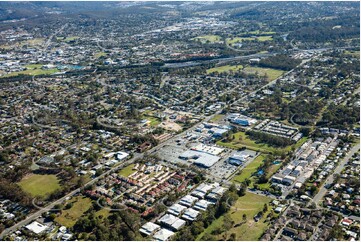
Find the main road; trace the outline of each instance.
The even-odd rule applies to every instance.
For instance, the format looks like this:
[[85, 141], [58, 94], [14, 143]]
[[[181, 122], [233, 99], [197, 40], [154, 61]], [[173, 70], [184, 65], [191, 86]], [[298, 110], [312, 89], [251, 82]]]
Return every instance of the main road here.
[[[114, 172], [115, 172], [123, 167], [132, 163], [139, 159], [144, 157], [144, 153], [142, 154], [136, 154], [132, 158], [126, 161], [115, 166], [109, 170], [105, 172], [99, 176], [93, 179], [81, 187], [76, 189], [57, 200], [49, 204], [42, 209], [39, 210], [30, 215], [23, 220], [19, 222], [11, 227], [4, 230], [0, 235], [0, 241], [8, 234], [14, 232], [23, 226], [28, 224], [33, 220], [41, 216], [43, 212], [46, 212], [52, 209], [54, 206], [63, 202], [69, 197], [73, 196], [77, 193], [81, 191], [81, 189], [87, 186], [91, 185], [95, 183], [106, 176]], [[180, 137], [185, 135], [187, 133], [195, 130], [198, 125], [204, 122], [208, 122], [210, 120], [216, 115], [220, 114], [223, 110], [221, 109], [214, 114], [204, 118], [204, 119], [190, 128], [176, 135], [164, 142], [150, 149], [147, 153], [155, 152], [164, 146], [174, 141]], [[251, 95], [253, 95], [259, 91], [276, 83], [277, 80], [288, 74], [294, 70], [293, 69], [280, 77], [272, 81], [252, 92], [233, 102], [232, 104], [236, 104], [236, 103], [244, 100]], [[302, 62], [299, 66], [307, 62], [309, 59]]]

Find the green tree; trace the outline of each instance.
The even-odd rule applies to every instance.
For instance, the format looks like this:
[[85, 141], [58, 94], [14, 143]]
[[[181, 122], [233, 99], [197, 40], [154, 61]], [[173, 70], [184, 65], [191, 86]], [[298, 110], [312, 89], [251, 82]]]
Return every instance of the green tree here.
[[245, 183], [241, 183], [240, 187], [238, 191], [238, 196], [240, 196], [240, 197], [245, 195], [246, 193], [247, 185]]

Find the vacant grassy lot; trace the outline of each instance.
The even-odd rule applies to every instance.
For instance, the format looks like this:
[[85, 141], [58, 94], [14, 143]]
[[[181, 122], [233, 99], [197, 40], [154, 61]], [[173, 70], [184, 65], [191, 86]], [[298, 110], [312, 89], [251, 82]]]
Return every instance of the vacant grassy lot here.
[[210, 121], [211, 122], [217, 122], [221, 120], [225, 117], [225, 115], [219, 114], [215, 115]]
[[233, 181], [241, 183], [245, 181], [248, 177], [248, 180], [252, 175], [253, 173], [257, 171], [257, 169], [262, 163], [265, 158], [265, 155], [260, 155], [255, 159], [243, 169], [241, 170], [241, 174], [233, 177], [232, 180]]
[[136, 164], [132, 164], [130, 165], [126, 167], [125, 167], [118, 172], [118, 174], [122, 176], [127, 177], [136, 171], [134, 170], [132, 170], [135, 165]]
[[[271, 200], [269, 197], [262, 196], [247, 192], [245, 196], [239, 198], [235, 204], [233, 205], [228, 213], [234, 222], [234, 226], [229, 230], [218, 235], [215, 235], [217, 240], [227, 241], [232, 233], [236, 233], [236, 240], [241, 241], [257, 241], [266, 229], [268, 225], [265, 221], [268, 213], [267, 211], [259, 222], [254, 221], [253, 217], [264, 208], [264, 204], [268, 204]], [[223, 227], [223, 220], [224, 216], [222, 216], [214, 221], [203, 233], [198, 236], [197, 240], [201, 240], [203, 235], [207, 233], [210, 234], [215, 230]], [[246, 221], [243, 221], [243, 217], [244, 213], [246, 216]], [[268, 211], [271, 209], [268, 207]]]
[[31, 45], [29, 46], [39, 45], [43, 44], [43, 43], [45, 39], [43, 38], [35, 38], [33, 39], [27, 40], [20, 42], [20, 45]]
[[4, 44], [6, 45], [0, 45], [0, 49], [10, 49], [13, 47], [10, 45]]
[[203, 36], [199, 36], [194, 38], [194, 40], [199, 40], [203, 43], [207, 42], [208, 40], [210, 43], [221, 42], [222, 40], [221, 36], [215, 35], [205, 35]]
[[55, 221], [68, 228], [70, 228], [74, 226], [74, 225], [81, 216], [92, 206], [91, 199], [86, 197], [81, 197], [77, 196], [79, 197], [75, 197], [68, 201], [68, 203], [72, 203], [74, 205], [69, 209], [63, 209], [60, 216], [58, 216], [55, 220]]
[[283, 71], [269, 68], [253, 67], [246, 67], [245, 69], [244, 67], [244, 72], [251, 74], [259, 73], [257, 74], [260, 76], [264, 76], [265, 74], [267, 75], [267, 79], [270, 81], [274, 80], [280, 76], [285, 72]]
[[33, 174], [22, 179], [18, 184], [25, 192], [29, 193], [34, 197], [39, 196], [43, 198], [45, 198], [53, 192], [58, 189], [60, 189], [60, 186], [58, 178], [54, 175], [41, 175]]
[[241, 65], [227, 65], [223, 66], [211, 68], [206, 71], [208, 75], [209, 74], [216, 72], [221, 73], [233, 71], [234, 72], [238, 71], [243, 69], [243, 66]]

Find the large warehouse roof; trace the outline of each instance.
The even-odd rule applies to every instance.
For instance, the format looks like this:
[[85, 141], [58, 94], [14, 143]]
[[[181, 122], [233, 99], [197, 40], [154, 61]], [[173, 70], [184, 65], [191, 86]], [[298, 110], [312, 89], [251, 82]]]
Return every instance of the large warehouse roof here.
[[193, 162], [194, 164], [208, 168], [212, 166], [221, 159], [219, 158], [221, 157], [217, 156], [208, 154], [203, 152], [193, 150], [189, 150], [184, 152], [179, 156], [179, 157], [183, 159], [191, 159], [195, 160]]

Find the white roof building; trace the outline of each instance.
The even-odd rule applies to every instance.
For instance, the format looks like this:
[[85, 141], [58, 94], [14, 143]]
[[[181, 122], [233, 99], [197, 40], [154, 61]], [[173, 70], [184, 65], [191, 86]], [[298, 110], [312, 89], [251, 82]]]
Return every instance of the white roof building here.
[[197, 202], [196, 203], [193, 207], [194, 209], [199, 210], [206, 211], [208, 207], [211, 203], [205, 200], [201, 200]]
[[199, 212], [191, 208], [188, 208], [184, 213], [182, 217], [183, 218], [190, 221], [194, 221], [197, 217], [199, 214]]
[[154, 234], [153, 238], [158, 241], [166, 241], [175, 234], [173, 233], [175, 232], [169, 231], [171, 230], [165, 229], [164, 228], [160, 230]]
[[219, 186], [215, 188], [206, 196], [206, 197], [210, 199], [217, 200], [225, 193], [227, 189], [223, 187]]
[[178, 230], [186, 224], [186, 221], [183, 220], [178, 218], [173, 215], [169, 214], [166, 214], [158, 220], [158, 222], [169, 227], [173, 228], [174, 230]]
[[202, 144], [198, 144], [198, 145], [192, 148], [192, 150], [196, 150], [197, 151], [206, 153], [211, 155], [215, 155], [215, 156], [223, 152], [224, 150], [223, 148], [219, 148], [214, 146], [209, 146]]
[[208, 192], [209, 191], [217, 185], [213, 184], [211, 185], [203, 183], [197, 187], [191, 194], [192, 195], [199, 198], [204, 198], [205, 196]]
[[36, 234], [40, 234], [46, 230], [47, 228], [48, 230], [48, 226], [42, 224], [36, 221], [35, 221], [30, 224], [24, 227]]
[[187, 207], [191, 207], [194, 203], [194, 202], [198, 201], [198, 198], [188, 195], [184, 196], [180, 201], [179, 204], [183, 205]]
[[146, 235], [150, 235], [154, 233], [154, 232], [159, 230], [160, 228], [160, 226], [156, 224], [151, 222], [148, 222], [142, 226], [142, 227], [138, 230], [142, 233]]
[[118, 151], [116, 154], [116, 159], [118, 160], [122, 160], [129, 156], [129, 154], [125, 152]]
[[161, 217], [158, 221], [159, 223], [167, 225], [172, 225], [177, 219], [178, 218], [173, 215], [169, 214], [165, 214], [165, 215]]
[[173, 228], [178, 231], [180, 229], [186, 224], [186, 221], [182, 219], [178, 219], [177, 217], [177, 220], [170, 226]]
[[61, 238], [63, 240], [70, 240], [72, 236], [72, 234], [68, 233], [64, 234], [63, 234]]
[[204, 153], [200, 151], [192, 150], [187, 150], [180, 155], [179, 158], [193, 161], [194, 164], [204, 167], [208, 168], [212, 166], [221, 159], [220, 158], [220, 157], [215, 155], [211, 155], [207, 153]]
[[179, 216], [183, 211], [187, 209], [188, 208], [179, 204], [174, 204], [168, 209], [168, 213], [172, 214], [176, 216]]

